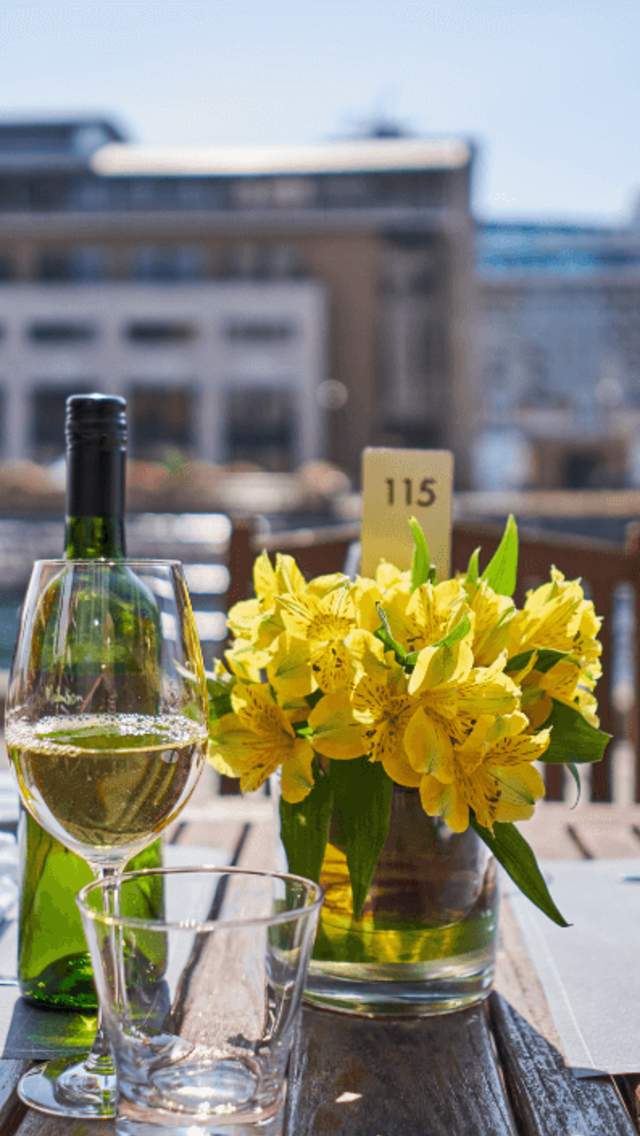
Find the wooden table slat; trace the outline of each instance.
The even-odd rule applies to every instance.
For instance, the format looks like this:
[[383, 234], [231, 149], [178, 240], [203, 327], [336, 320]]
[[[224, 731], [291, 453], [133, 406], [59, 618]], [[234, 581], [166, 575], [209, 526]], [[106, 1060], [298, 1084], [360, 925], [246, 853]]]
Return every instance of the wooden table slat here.
[[0, 1060], [0, 1133], [4, 1136], [12, 1136], [23, 1117], [25, 1113], [25, 1109], [17, 1096], [16, 1090], [19, 1079], [27, 1067], [27, 1063], [15, 1060]]
[[306, 1008], [296, 1069], [290, 1083], [288, 1132], [293, 1136], [517, 1136], [517, 1129], [505, 1094], [484, 1007], [436, 1018], [401, 1021], [366, 1020]]
[[579, 815], [570, 824], [577, 840], [587, 853], [590, 858], [598, 859], [603, 858], [623, 858], [634, 857], [640, 859], [640, 839], [633, 826], [623, 822], [613, 823], [604, 819], [595, 820], [590, 823], [582, 821]]

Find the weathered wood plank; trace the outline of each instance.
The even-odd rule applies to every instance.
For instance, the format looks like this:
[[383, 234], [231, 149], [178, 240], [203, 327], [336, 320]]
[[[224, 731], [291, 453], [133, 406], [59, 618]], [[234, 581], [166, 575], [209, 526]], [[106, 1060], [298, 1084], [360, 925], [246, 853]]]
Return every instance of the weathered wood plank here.
[[4, 1059], [0, 1059], [0, 1133], [4, 1136], [12, 1136], [23, 1117], [26, 1109], [19, 1100], [16, 1091], [18, 1080], [27, 1067], [27, 1062]]
[[589, 857], [594, 859], [609, 858], [627, 858], [631, 857], [640, 858], [640, 839], [633, 827], [623, 822], [614, 823], [602, 820], [583, 820], [578, 815], [571, 826], [577, 840]]
[[[567, 806], [563, 804], [559, 806], [545, 803], [530, 820], [521, 826], [522, 833], [530, 844], [539, 859], [582, 859], [584, 855], [577, 842], [573, 838], [568, 825], [568, 819], [571, 815]], [[557, 812], [558, 807], [561, 811]]]
[[559, 1041], [546, 999], [513, 914], [506, 902], [503, 906], [496, 992], [491, 997], [490, 1008], [498, 1053], [504, 1070], [520, 1136], [557, 1136], [561, 1133], [569, 1133], [573, 1136], [636, 1136], [636, 1130], [612, 1078], [578, 1079], [568, 1070], [561, 1054]]
[[[115, 1123], [111, 1121], [87, 1121], [48, 1117], [29, 1109], [14, 1136], [115, 1136]], [[2, 1136], [5, 1136], [4, 1129], [0, 1129]]]
[[279, 865], [277, 861], [277, 838], [273, 821], [250, 824], [247, 839], [237, 861], [239, 867], [257, 869], [274, 870], [285, 865]]
[[287, 1136], [473, 1136], [516, 1136], [517, 1130], [504, 1090], [484, 1009], [480, 1008], [437, 1018], [400, 1021], [366, 1020], [305, 1008], [297, 1065], [290, 1081]]

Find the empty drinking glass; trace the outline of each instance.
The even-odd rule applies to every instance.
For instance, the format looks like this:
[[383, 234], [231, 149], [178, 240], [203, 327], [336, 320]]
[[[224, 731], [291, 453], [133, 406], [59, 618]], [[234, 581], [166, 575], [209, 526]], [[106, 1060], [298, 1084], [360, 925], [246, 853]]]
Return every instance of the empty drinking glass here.
[[[110, 878], [86, 886], [78, 899], [93, 964], [98, 994], [115, 1060], [118, 1081], [117, 1136], [155, 1136], [158, 1132], [179, 1136], [243, 1136], [252, 1132], [280, 1136], [288, 1063], [322, 896], [319, 885], [288, 874], [205, 867], [151, 869]], [[151, 893], [164, 896], [164, 916], [147, 918], [119, 914], [131, 910], [127, 892], [137, 890], [143, 876]]]

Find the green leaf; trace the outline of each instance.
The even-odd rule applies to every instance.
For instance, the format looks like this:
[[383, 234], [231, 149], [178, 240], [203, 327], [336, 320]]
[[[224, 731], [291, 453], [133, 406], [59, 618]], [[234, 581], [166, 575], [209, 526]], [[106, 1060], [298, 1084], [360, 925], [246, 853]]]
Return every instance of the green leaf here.
[[581, 796], [581, 782], [578, 768], [575, 763], [569, 762], [566, 767], [573, 779], [576, 786], [577, 793], [575, 803], [571, 806], [573, 810], [579, 803]]
[[230, 676], [229, 682], [219, 679], [211, 674], [207, 673], [206, 678], [206, 682], [208, 693], [208, 713], [209, 721], [212, 722], [232, 711], [231, 694], [234, 683]]
[[409, 523], [414, 543], [411, 567], [411, 588], [412, 592], [428, 580], [431, 567], [431, 558], [428, 544], [423, 529], [416, 517], [411, 517]]
[[543, 727], [552, 727], [550, 746], [539, 760], [547, 763], [592, 763], [601, 760], [612, 735], [589, 724], [578, 710], [554, 699], [551, 713], [545, 722]]
[[286, 851], [288, 867], [291, 872], [318, 882], [328, 839], [333, 802], [333, 791], [330, 779], [322, 770], [318, 769], [313, 789], [303, 801], [292, 805], [280, 797], [280, 835]]
[[393, 785], [380, 763], [372, 763], [364, 757], [355, 760], [331, 762], [330, 775], [334, 796], [334, 816], [337, 828], [337, 838], [346, 855], [351, 884], [354, 918], [360, 918], [380, 854], [388, 834], [392, 801]]
[[479, 576], [479, 557], [481, 549], [479, 547], [474, 550], [469, 559], [467, 569], [466, 578], [468, 583], [476, 583]]
[[511, 513], [507, 520], [502, 538], [499, 545], [481, 576], [498, 594], [512, 596], [515, 590], [517, 579], [518, 557], [518, 531], [515, 519]]
[[469, 632], [471, 626], [469, 617], [465, 615], [448, 634], [434, 645], [436, 647], [448, 647], [453, 645], [465, 637]]
[[554, 649], [539, 649], [533, 648], [509, 659], [505, 668], [507, 673], [515, 672], [526, 666], [534, 654], [537, 655], [535, 665], [535, 669], [542, 673], [546, 673], [559, 662], [569, 659], [573, 659], [570, 653]]
[[402, 665], [406, 662], [407, 654], [405, 650], [393, 637], [387, 615], [384, 609], [380, 603], [376, 603], [376, 609], [382, 625], [376, 630], [374, 634], [383, 644], [386, 650], [391, 650], [395, 653], [397, 661]]
[[514, 824], [495, 822], [492, 832], [479, 824], [476, 818], [472, 814], [471, 825], [523, 894], [549, 918], [561, 927], [569, 926], [552, 899], [533, 852], [529, 845]]

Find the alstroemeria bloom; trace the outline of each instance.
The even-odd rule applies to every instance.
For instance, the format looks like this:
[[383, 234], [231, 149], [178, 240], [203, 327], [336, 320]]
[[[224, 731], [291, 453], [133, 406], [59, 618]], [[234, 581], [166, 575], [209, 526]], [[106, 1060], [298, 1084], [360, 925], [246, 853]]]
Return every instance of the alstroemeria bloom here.
[[278, 552], [274, 568], [267, 553], [263, 552], [255, 560], [253, 570], [255, 598], [237, 602], [230, 609], [227, 618], [229, 629], [234, 637], [254, 644], [259, 648], [267, 648], [276, 636], [282, 632], [283, 624], [276, 606], [277, 597], [284, 594], [302, 594], [308, 586], [293, 557]]
[[363, 724], [366, 741], [366, 749], [372, 760], [381, 762], [388, 776], [397, 783], [409, 787], [417, 787], [420, 782], [420, 775], [415, 772], [409, 763], [404, 746], [404, 737], [407, 726], [416, 709], [416, 702], [409, 696], [407, 677], [397, 665], [377, 670], [375, 675], [363, 674], [353, 692], [352, 699], [355, 717]]
[[334, 691], [347, 685], [352, 679], [353, 665], [345, 639], [355, 626], [355, 615], [349, 589], [345, 584], [319, 596], [308, 591], [302, 595], [281, 596], [278, 601], [286, 630], [293, 636], [306, 639], [309, 644], [312, 673], [320, 689], [326, 692]]
[[509, 655], [513, 657], [534, 648], [559, 650], [572, 653], [583, 665], [594, 662], [600, 655], [602, 648], [597, 636], [602, 620], [596, 615], [592, 602], [585, 599], [580, 580], [567, 581], [560, 571], [553, 567], [550, 581], [529, 592], [523, 609], [515, 615], [509, 626]]
[[533, 813], [536, 800], [544, 796], [544, 781], [532, 762], [540, 758], [549, 744], [550, 732], [545, 729], [533, 735], [523, 732], [529, 727], [525, 714], [517, 712], [508, 716], [495, 718], [489, 714], [480, 718], [463, 744], [453, 748], [450, 762], [445, 766], [441, 764], [436, 775], [426, 773], [420, 784], [421, 803], [429, 816], [442, 816], [452, 831], [463, 832], [468, 828], [471, 809], [480, 825], [491, 830], [495, 822], [508, 822], [530, 818]]
[[466, 594], [461, 580], [454, 579], [435, 584], [427, 582], [408, 594], [397, 589], [383, 605], [394, 637], [406, 650], [410, 652], [434, 645], [446, 637], [465, 614], [469, 613]]
[[[426, 648], [419, 653], [414, 670], [409, 680], [409, 693], [420, 702], [420, 710], [416, 712], [429, 719], [454, 741], [461, 742], [469, 731], [477, 718], [484, 714], [506, 715], [519, 708], [519, 692], [515, 684], [503, 671], [507, 655], [500, 656], [491, 667], [474, 667], [473, 651], [469, 641], [472, 629], [468, 636], [457, 643]], [[421, 769], [422, 756], [413, 748], [418, 745], [419, 731], [415, 728], [404, 741], [413, 768]]]
[[291, 804], [304, 800], [314, 785], [312, 769], [313, 749], [308, 740], [297, 736], [290, 720], [274, 699], [268, 685], [236, 683], [231, 694], [232, 712], [211, 723], [208, 758], [218, 771], [228, 776], [239, 777], [241, 790], [247, 792], [257, 790], [280, 766], [282, 770], [281, 790], [284, 799]]

